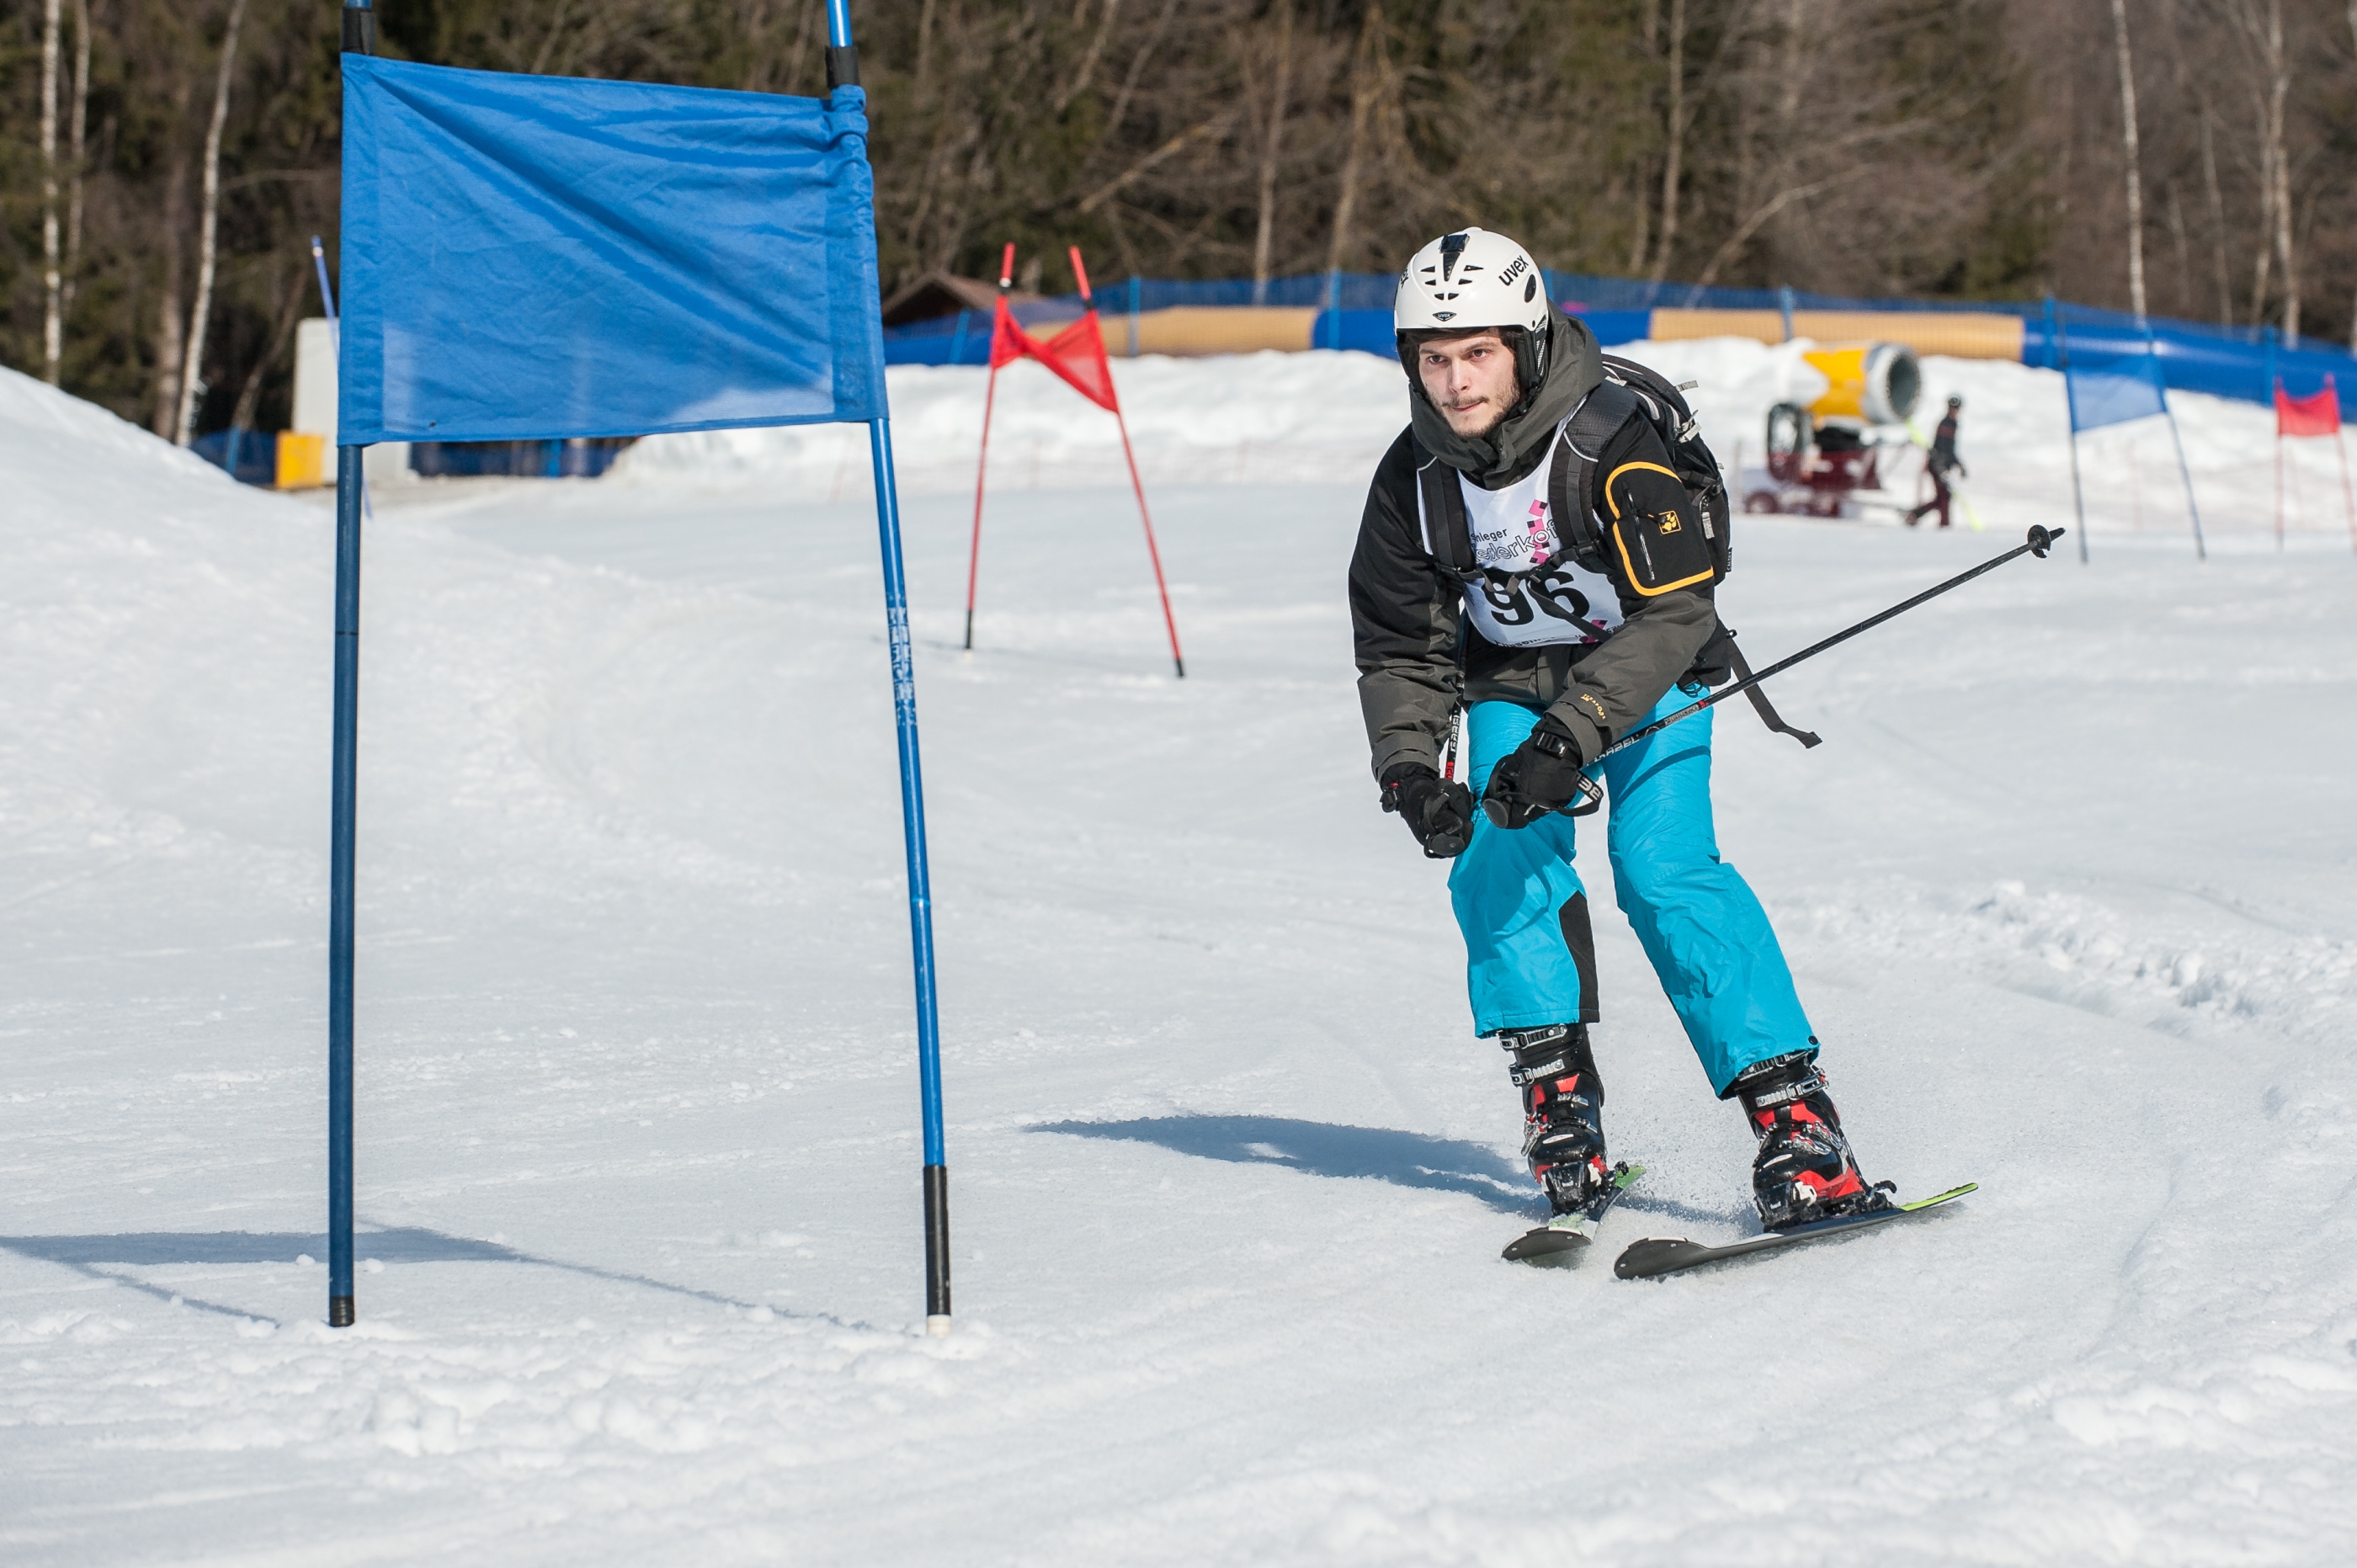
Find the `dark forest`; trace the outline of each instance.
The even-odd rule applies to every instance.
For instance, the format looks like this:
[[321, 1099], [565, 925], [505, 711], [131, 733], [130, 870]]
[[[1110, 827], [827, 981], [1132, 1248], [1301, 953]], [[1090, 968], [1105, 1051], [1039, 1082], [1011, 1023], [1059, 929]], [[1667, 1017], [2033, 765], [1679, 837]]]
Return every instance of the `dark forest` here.
[[[2349, 177], [2357, 117], [2357, 5], [2309, 0], [869, 0], [856, 10], [873, 118], [886, 289], [936, 267], [983, 275], [1007, 239], [1020, 243], [1030, 287], [1069, 288], [1063, 247], [1082, 244], [1100, 274], [1201, 278], [1392, 269], [1433, 232], [1473, 222], [1515, 234], [1553, 268], [1632, 277], [1954, 299], [2066, 297], [2349, 342], [2357, 299], [2357, 211]], [[308, 237], [336, 245], [339, 11], [288, 0], [8, 0], [0, 31], [0, 359], [169, 435], [285, 422], [296, 320], [318, 309]], [[434, 63], [811, 95], [823, 91], [823, 0], [389, 0], [380, 52]]]

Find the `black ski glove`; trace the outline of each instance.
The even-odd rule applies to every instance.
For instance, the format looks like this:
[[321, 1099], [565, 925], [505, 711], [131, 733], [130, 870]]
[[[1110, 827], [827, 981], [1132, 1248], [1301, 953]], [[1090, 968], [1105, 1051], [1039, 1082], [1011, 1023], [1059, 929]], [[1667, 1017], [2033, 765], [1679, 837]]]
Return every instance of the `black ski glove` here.
[[1401, 815], [1430, 859], [1449, 859], [1462, 854], [1470, 842], [1474, 804], [1470, 790], [1462, 783], [1443, 780], [1432, 768], [1421, 763], [1404, 761], [1386, 770], [1380, 779], [1383, 811]]
[[1569, 804], [1579, 793], [1582, 757], [1578, 744], [1567, 728], [1551, 715], [1542, 718], [1523, 745], [1502, 759], [1492, 769], [1483, 799], [1483, 810], [1494, 824], [1504, 829], [1520, 829]]

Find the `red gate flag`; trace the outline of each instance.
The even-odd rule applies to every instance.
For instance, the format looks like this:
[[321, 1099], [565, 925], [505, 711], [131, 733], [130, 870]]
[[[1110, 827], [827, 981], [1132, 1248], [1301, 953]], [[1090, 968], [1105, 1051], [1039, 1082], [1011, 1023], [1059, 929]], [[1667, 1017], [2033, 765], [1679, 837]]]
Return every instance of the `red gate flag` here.
[[1003, 255], [993, 330], [989, 381], [986, 387], [969, 567], [965, 650], [972, 652], [982, 515], [987, 467], [987, 447], [997, 371], [1019, 358], [1033, 358], [1090, 401], [1115, 415], [1165, 619], [1177, 677], [1185, 678], [1184, 663], [1158, 551], [1125, 418], [1120, 409], [1092, 295], [1077, 246], [1068, 252], [1085, 313], [1044, 342], [1033, 337], [1014, 318], [1006, 299], [1015, 263], [1016, 245], [1007, 243]]
[[2276, 383], [2275, 399], [2279, 437], [2329, 436], [2338, 435], [2341, 423], [2335, 387], [2329, 376], [2322, 390], [2308, 397], [2293, 397], [2287, 392], [2280, 379]]
[[1033, 337], [1015, 319], [1003, 295], [996, 303], [990, 361], [993, 371], [1023, 357], [1035, 359], [1095, 404], [1110, 412], [1120, 413], [1097, 315], [1092, 305], [1083, 316], [1044, 341]]

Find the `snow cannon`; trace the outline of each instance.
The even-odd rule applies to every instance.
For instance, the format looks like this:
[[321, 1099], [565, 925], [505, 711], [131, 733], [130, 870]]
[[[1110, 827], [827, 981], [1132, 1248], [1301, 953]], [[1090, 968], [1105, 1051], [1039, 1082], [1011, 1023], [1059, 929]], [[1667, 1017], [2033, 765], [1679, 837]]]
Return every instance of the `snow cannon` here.
[[[1901, 343], [1875, 342], [1806, 347], [1787, 371], [1785, 381], [1789, 393], [1807, 393], [1807, 382], [1813, 378], [1822, 387], [1806, 397], [1805, 409], [1820, 424], [1829, 420], [1855, 421], [1867, 426], [1902, 425], [1911, 417], [1921, 392], [1921, 373], [1914, 351]], [[1803, 402], [1803, 396], [1788, 396], [1787, 401]]]
[[1777, 402], [1769, 411], [1765, 441], [1769, 487], [1749, 491], [1745, 499], [1748, 510], [1768, 512], [1788, 510], [1838, 517], [1857, 491], [1879, 491], [1874, 432], [1879, 427], [1904, 426], [1920, 401], [1922, 381], [1917, 356], [1907, 345], [1887, 342], [1821, 344], [1793, 342], [1776, 370]]

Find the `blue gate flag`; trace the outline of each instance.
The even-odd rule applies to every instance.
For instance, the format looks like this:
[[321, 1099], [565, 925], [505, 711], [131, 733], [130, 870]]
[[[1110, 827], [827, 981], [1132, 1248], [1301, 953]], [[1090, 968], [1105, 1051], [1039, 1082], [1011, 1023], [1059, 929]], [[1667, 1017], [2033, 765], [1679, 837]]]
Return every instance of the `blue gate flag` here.
[[339, 443], [546, 439], [874, 419], [887, 414], [864, 94], [846, 85], [824, 102], [780, 95], [447, 69], [345, 54]]
[[2162, 368], [2158, 356], [2147, 348], [2135, 353], [2083, 355], [2073, 349], [2070, 356], [2066, 376], [2072, 426], [2073, 434], [2167, 412]]

